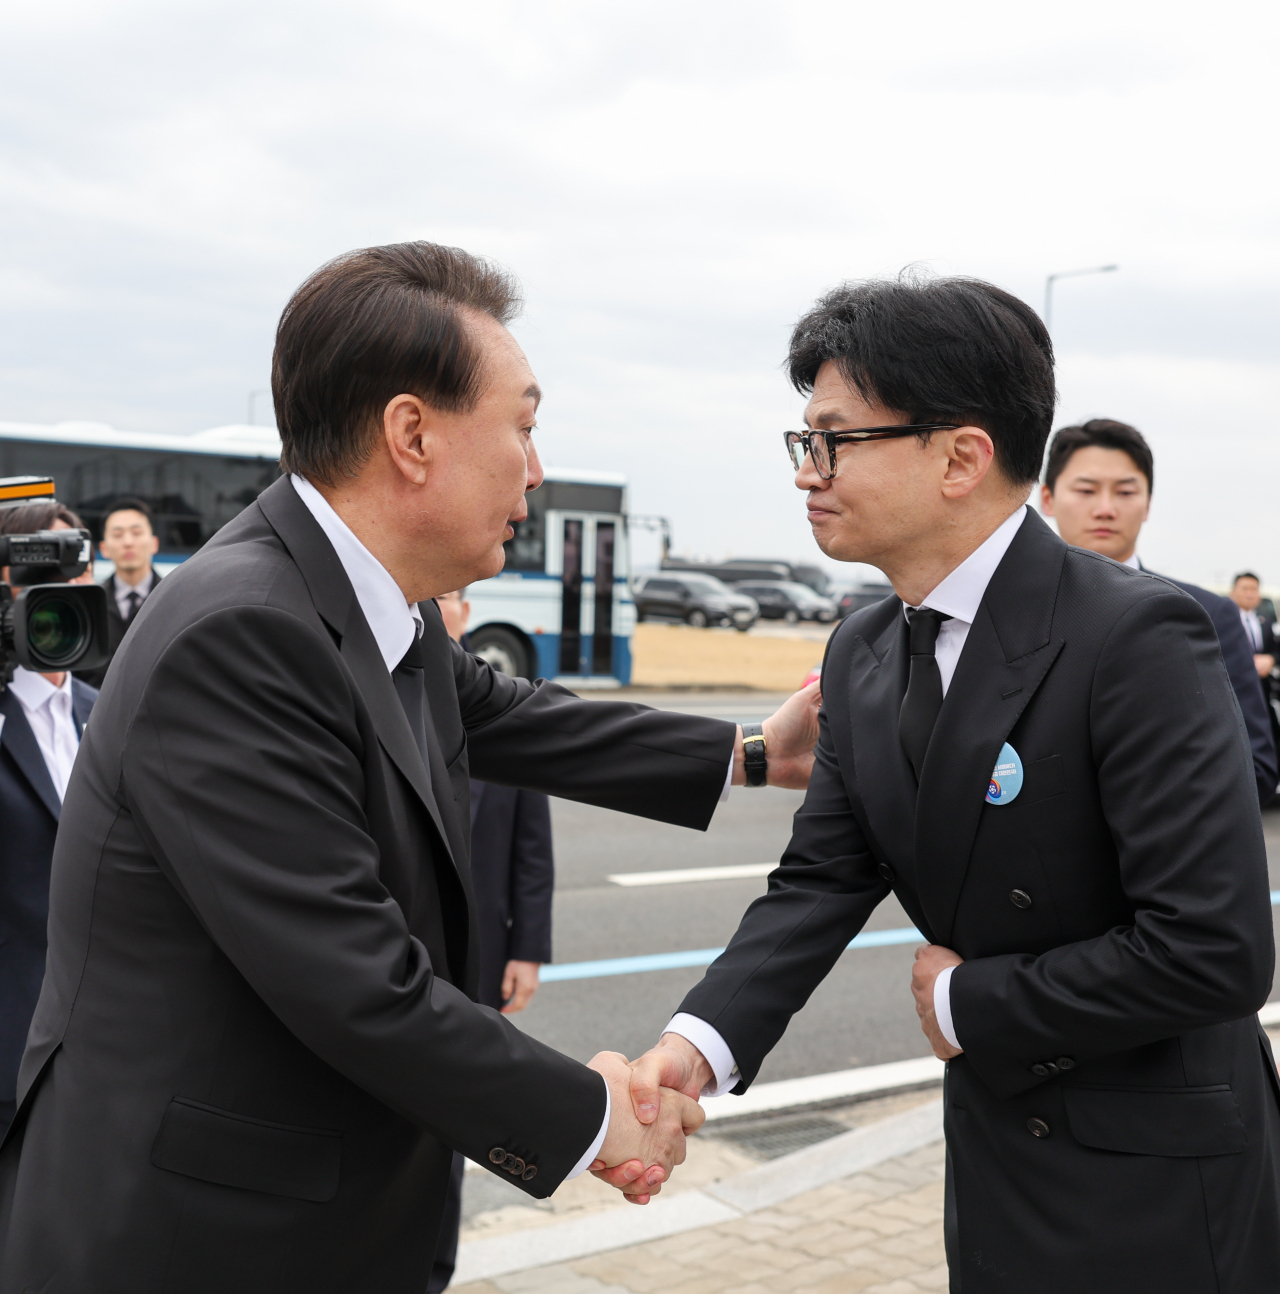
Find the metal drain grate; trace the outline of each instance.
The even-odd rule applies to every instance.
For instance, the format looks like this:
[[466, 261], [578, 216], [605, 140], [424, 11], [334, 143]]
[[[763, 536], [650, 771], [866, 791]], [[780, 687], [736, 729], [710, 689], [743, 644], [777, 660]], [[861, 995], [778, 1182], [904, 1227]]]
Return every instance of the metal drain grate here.
[[716, 1131], [714, 1135], [731, 1142], [757, 1159], [771, 1160], [850, 1131], [849, 1126], [833, 1119], [811, 1115], [773, 1118]]

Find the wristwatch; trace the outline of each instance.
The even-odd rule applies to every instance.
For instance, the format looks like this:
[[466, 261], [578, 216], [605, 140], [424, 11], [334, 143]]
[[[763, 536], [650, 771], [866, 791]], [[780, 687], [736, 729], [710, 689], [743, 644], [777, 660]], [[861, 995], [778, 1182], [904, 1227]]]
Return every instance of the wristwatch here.
[[754, 787], [765, 786], [767, 779], [767, 758], [766, 743], [761, 723], [747, 723], [742, 725], [744, 744], [744, 762], [747, 786]]

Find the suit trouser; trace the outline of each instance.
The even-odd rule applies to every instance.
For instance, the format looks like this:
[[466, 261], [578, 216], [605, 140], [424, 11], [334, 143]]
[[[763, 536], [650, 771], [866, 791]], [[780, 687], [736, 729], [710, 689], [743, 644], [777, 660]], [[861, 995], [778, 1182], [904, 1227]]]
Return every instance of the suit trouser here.
[[462, 1189], [465, 1160], [463, 1156], [454, 1152], [449, 1184], [434, 1262], [427, 1286], [427, 1294], [440, 1294], [450, 1283], [455, 1269], [461, 1219]]

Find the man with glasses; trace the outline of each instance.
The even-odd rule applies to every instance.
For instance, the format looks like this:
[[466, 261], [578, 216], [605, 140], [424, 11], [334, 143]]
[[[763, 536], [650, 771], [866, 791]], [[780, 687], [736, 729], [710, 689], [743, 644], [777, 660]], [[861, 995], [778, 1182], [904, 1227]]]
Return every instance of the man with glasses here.
[[890, 890], [924, 933], [910, 985], [930, 1047], [946, 1061], [947, 1244], [951, 1289], [969, 1294], [1184, 1291], [1236, 1294], [1273, 1288], [1280, 1261], [1280, 1087], [1256, 1013], [1272, 985], [1273, 945], [1266, 862], [1251, 762], [1211, 622], [1197, 602], [1159, 578], [1066, 545], [1024, 504], [1038, 477], [1055, 401], [1051, 340], [1027, 305], [981, 281], [947, 279], [847, 284], [823, 298], [794, 329], [789, 377], [809, 398], [806, 429], [786, 436], [817, 543], [830, 558], [879, 566], [897, 595], [850, 615], [831, 638], [823, 671], [824, 708], [814, 773], [788, 849], [724, 953], [683, 1001], [656, 1048], [633, 1064], [632, 1094], [641, 1120], [654, 1116], [659, 1082], [693, 1095], [745, 1091], [789, 1023]]

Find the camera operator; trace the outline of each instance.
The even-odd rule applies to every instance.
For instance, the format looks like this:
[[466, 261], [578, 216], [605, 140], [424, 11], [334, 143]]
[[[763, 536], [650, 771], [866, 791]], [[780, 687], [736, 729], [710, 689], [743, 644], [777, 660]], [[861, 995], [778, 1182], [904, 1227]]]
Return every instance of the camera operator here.
[[[14, 1116], [17, 1072], [44, 974], [50, 867], [62, 801], [83, 729], [99, 693], [67, 672], [40, 674], [16, 665], [11, 683], [0, 695], [0, 903], [0, 1111], [0, 1137]], [[62, 504], [41, 502], [0, 509], [0, 534], [24, 534], [38, 531], [83, 528], [80, 519]], [[92, 575], [87, 572], [69, 583], [92, 583]], [[0, 567], [0, 579], [8, 584], [11, 571]]]

